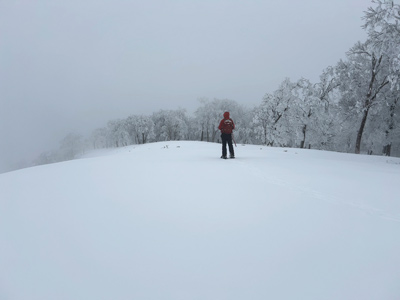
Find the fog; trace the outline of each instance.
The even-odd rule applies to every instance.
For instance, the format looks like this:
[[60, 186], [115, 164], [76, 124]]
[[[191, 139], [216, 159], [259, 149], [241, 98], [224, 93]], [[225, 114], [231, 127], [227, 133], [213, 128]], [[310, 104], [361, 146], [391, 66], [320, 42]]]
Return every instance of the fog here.
[[373, 4], [368, 0], [347, 0], [325, 1], [318, 0], [258, 1], [213, 0], [207, 1], [158, 0], [132, 1], [115, 0], [111, 1], [98, 0], [84, 1], [30, 0], [12, 1], [0, 0], [0, 173], [23, 160], [32, 160], [40, 153], [57, 147], [60, 140], [69, 132], [85, 134], [115, 118], [124, 118], [131, 114], [149, 114], [160, 109], [186, 108], [190, 113], [197, 107], [199, 98], [230, 99], [247, 106], [258, 105], [266, 93], [274, 91], [286, 76], [294, 80], [304, 77], [315, 82], [324, 68], [336, 64], [356, 42], [365, 40], [366, 34], [361, 27], [364, 11]]

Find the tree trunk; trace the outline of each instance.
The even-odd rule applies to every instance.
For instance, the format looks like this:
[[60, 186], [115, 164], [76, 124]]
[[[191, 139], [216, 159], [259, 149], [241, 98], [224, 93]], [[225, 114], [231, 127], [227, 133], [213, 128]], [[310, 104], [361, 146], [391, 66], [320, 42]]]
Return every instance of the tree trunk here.
[[213, 130], [212, 136], [212, 140], [210, 141], [214, 142], [215, 141], [218, 130], [218, 129], [214, 131]]
[[388, 144], [384, 146], [383, 149], [383, 154], [386, 156], [391, 156], [391, 144]]
[[304, 125], [302, 130], [303, 136], [303, 140], [301, 141], [300, 148], [305, 148], [306, 133], [307, 125]]
[[368, 115], [369, 111], [369, 108], [368, 105], [364, 112], [360, 126], [359, 130], [358, 130], [356, 142], [355, 148], [355, 152], [356, 154], [360, 154], [361, 142], [363, 133]]
[[385, 130], [385, 135], [387, 143], [383, 148], [383, 155], [387, 156], [391, 156], [391, 149], [392, 143], [390, 138], [389, 137], [395, 126], [395, 119], [394, 121], [395, 113], [395, 109], [399, 99], [398, 97], [390, 107], [390, 117], [388, 127], [386, 131]]
[[263, 127], [264, 135], [264, 144], [267, 145], [267, 130], [266, 126]]

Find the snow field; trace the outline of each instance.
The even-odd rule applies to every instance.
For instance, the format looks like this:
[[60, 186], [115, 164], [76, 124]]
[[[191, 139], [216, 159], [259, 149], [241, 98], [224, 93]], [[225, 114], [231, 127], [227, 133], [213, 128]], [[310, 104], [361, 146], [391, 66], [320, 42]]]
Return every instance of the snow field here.
[[237, 159], [219, 160], [221, 145], [201, 142], [163, 142], [90, 153], [82, 159], [21, 170], [0, 175], [0, 299], [324, 299], [398, 299], [400, 294], [400, 205], [397, 194], [400, 175], [400, 159], [346, 154], [309, 150], [274, 148], [248, 145], [235, 148]]

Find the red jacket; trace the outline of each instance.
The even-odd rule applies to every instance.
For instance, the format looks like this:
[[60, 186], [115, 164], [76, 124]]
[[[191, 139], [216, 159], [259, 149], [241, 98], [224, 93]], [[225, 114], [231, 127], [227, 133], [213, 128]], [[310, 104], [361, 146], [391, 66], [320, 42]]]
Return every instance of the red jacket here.
[[233, 120], [231, 119], [230, 118], [229, 112], [225, 112], [223, 116], [224, 116], [224, 119], [220, 121], [220, 123], [218, 129], [221, 130], [221, 133], [230, 134], [232, 133], [233, 129], [235, 129], [235, 126]]

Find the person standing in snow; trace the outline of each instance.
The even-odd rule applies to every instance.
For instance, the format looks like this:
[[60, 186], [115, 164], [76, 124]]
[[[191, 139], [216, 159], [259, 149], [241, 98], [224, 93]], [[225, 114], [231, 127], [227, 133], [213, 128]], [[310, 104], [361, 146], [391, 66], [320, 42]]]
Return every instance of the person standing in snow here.
[[221, 132], [222, 146], [222, 154], [221, 158], [226, 159], [227, 157], [227, 150], [226, 146], [228, 143], [230, 155], [230, 158], [235, 158], [233, 145], [232, 142], [232, 132], [235, 128], [235, 125], [233, 121], [230, 117], [230, 116], [229, 112], [225, 112], [223, 115], [224, 119], [221, 120], [218, 128]]

